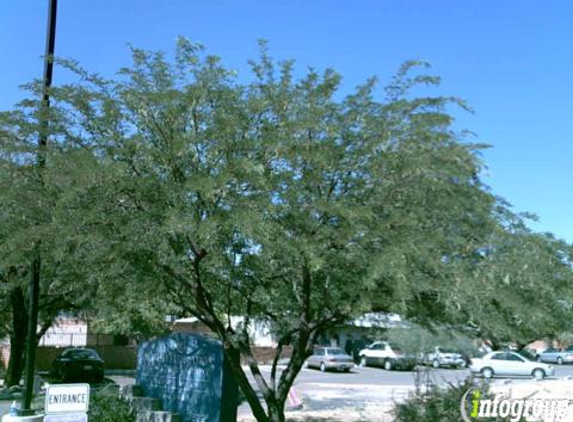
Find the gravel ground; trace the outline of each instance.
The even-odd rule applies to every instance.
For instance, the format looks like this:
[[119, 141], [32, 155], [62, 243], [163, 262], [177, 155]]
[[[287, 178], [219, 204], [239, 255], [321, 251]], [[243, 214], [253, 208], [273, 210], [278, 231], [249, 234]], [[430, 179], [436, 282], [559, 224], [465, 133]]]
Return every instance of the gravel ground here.
[[[299, 410], [286, 412], [287, 419], [293, 421], [319, 421], [326, 420], [330, 421], [353, 422], [365, 421], [372, 422], [389, 422], [393, 420], [391, 413], [394, 402], [403, 401], [414, 388], [400, 385], [392, 386], [353, 385], [322, 384], [303, 384], [297, 387], [297, 392], [303, 402], [303, 408]], [[238, 422], [244, 422], [255, 421], [248, 405], [244, 402], [238, 413]]]
[[[334, 410], [311, 410], [305, 409], [298, 411], [287, 411], [286, 414], [287, 421], [305, 421], [310, 422], [314, 421], [319, 422], [325, 421], [332, 422], [390, 422], [394, 419], [391, 413], [392, 405], [371, 405], [367, 404], [359, 407], [344, 407]], [[254, 417], [250, 414], [240, 414], [238, 417], [238, 422], [250, 422], [255, 421]]]

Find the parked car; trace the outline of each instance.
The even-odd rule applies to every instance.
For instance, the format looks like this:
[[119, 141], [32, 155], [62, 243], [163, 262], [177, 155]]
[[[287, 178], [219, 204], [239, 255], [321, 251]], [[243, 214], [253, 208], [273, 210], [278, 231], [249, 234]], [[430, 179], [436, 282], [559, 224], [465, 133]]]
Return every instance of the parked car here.
[[95, 350], [87, 348], [67, 348], [52, 362], [51, 371], [52, 376], [64, 382], [73, 381], [90, 381], [99, 382], [103, 381], [104, 375], [104, 362]]
[[560, 365], [566, 363], [573, 363], [573, 346], [570, 346], [566, 348], [551, 348], [547, 349], [537, 356], [537, 360], [541, 362], [555, 363]]
[[472, 358], [470, 368], [472, 373], [480, 374], [485, 378], [490, 378], [496, 375], [507, 376], [532, 376], [537, 379], [542, 379], [542, 378], [554, 375], [554, 366], [543, 363], [529, 360], [515, 352], [507, 351], [498, 351], [496, 352], [491, 352], [480, 358]]
[[444, 367], [451, 367], [464, 368], [467, 364], [462, 354], [456, 351], [441, 348], [436, 346], [434, 352], [425, 355], [424, 363], [431, 365], [435, 368]]
[[332, 347], [316, 347], [312, 356], [307, 359], [306, 364], [307, 368], [318, 368], [323, 372], [330, 369], [348, 372], [355, 366], [352, 357], [346, 353], [343, 349]]
[[379, 341], [373, 343], [359, 352], [361, 366], [381, 366], [387, 370], [398, 369], [411, 369], [415, 367], [418, 361], [415, 357], [403, 353], [397, 348], [392, 348], [388, 342], [384, 341]]

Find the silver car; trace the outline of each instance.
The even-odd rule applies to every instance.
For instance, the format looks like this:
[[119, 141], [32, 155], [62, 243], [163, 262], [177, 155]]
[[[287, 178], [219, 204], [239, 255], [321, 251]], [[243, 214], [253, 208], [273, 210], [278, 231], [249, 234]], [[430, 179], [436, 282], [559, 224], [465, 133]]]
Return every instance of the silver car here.
[[325, 371], [330, 369], [335, 370], [339, 370], [347, 372], [351, 370], [355, 366], [352, 357], [345, 353], [343, 349], [332, 347], [316, 347], [312, 356], [307, 359], [306, 364], [307, 368], [317, 368], [324, 372]]
[[480, 359], [475, 357], [471, 359], [470, 369], [472, 373], [480, 374], [485, 378], [490, 378], [494, 376], [532, 376], [537, 379], [554, 376], [554, 366], [543, 363], [529, 360], [522, 356], [514, 352], [508, 351], [499, 351], [497, 352], [490, 352]]
[[429, 353], [425, 358], [425, 362], [435, 368], [444, 367], [452, 367], [463, 368], [466, 366], [466, 362], [461, 354], [455, 351], [445, 349], [438, 347], [436, 347], [433, 353]]
[[573, 363], [573, 347], [569, 346], [568, 348], [564, 349], [550, 348], [541, 353], [537, 358], [538, 361], [550, 363], [555, 363], [560, 365], [566, 363]]

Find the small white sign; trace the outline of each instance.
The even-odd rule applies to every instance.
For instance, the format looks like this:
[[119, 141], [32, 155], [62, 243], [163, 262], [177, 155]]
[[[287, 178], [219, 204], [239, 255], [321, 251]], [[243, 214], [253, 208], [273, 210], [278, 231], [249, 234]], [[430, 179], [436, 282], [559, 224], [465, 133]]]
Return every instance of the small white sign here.
[[89, 384], [57, 384], [49, 386], [46, 393], [44, 410], [45, 414], [66, 413], [87, 413], [89, 406], [89, 396], [90, 388]]
[[88, 418], [86, 413], [63, 413], [59, 414], [49, 414], [45, 415], [43, 421], [46, 422], [87, 422]]

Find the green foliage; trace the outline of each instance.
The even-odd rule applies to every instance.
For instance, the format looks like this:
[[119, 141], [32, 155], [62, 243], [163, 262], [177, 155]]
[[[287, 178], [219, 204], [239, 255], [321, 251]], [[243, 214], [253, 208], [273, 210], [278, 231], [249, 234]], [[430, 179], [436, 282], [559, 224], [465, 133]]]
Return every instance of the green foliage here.
[[522, 221], [507, 223], [503, 230], [497, 230], [491, 235], [490, 240], [471, 267], [474, 283], [468, 286], [468, 301], [461, 304], [460, 316], [471, 322], [481, 337], [499, 341], [514, 341], [524, 345], [534, 340], [548, 337], [553, 338], [567, 329], [566, 321], [571, 315], [573, 300], [571, 285], [573, 281], [571, 246], [549, 234], [541, 234], [533, 233], [525, 228]]
[[[68, 61], [65, 65], [80, 75], [83, 82], [53, 89], [54, 104], [62, 117], [62, 142], [91, 149], [101, 159], [90, 174], [94, 182], [78, 206], [91, 208], [83, 220], [104, 233], [112, 248], [99, 257], [98, 275], [108, 281], [97, 287], [107, 299], [135, 284], [140, 292], [146, 279], [146, 296], [165, 296], [185, 313], [202, 315], [194, 287], [187, 286], [200, 276], [206, 303], [217, 318], [234, 313], [271, 322], [276, 333], [287, 337], [299, 330], [302, 313], [319, 325], [339, 323], [372, 307], [420, 319], [449, 318], [463, 289], [451, 286], [462, 270], [451, 257], [464, 257], [480, 245], [493, 222], [489, 219], [495, 199], [479, 182], [479, 145], [465, 144], [449, 126], [452, 119], [445, 111], [450, 104], [463, 105], [456, 99], [444, 97], [412, 98], [410, 92], [415, 86], [439, 83], [437, 78], [417, 73], [417, 63], [406, 63], [386, 90], [386, 100], [376, 100], [376, 80], [370, 80], [339, 101], [340, 76], [331, 70], [313, 71], [295, 81], [292, 61], [276, 64], [263, 46], [261, 59], [252, 62], [254, 81], [242, 86], [216, 57], [202, 55], [202, 49], [181, 39], [173, 65], [161, 54], [133, 49], [134, 66], [122, 70], [123, 79], [107, 80], [87, 73]], [[156, 312], [148, 312], [141, 318], [155, 318]], [[155, 282], [164, 279], [162, 292]], [[109, 281], [119, 280], [119, 288]]]
[[[461, 422], [461, 417], [460, 404], [465, 393], [475, 386], [471, 378], [467, 378], [466, 380], [456, 385], [450, 385], [449, 388], [443, 389], [437, 388], [431, 390], [427, 395], [414, 395], [404, 402], [395, 404], [394, 415], [395, 417], [394, 422]], [[514, 419], [497, 417], [498, 418], [491, 418], [479, 419], [490, 422], [506, 422]], [[492, 395], [488, 395], [486, 385], [479, 386], [485, 400]], [[525, 418], [521, 418], [520, 421], [525, 421]]]
[[[367, 311], [395, 312], [431, 328], [438, 324], [470, 325], [489, 338], [526, 337], [538, 330], [553, 330], [569, 309], [570, 247], [546, 235], [534, 235], [524, 228], [522, 220], [480, 182], [482, 144], [474, 144], [452, 128], [451, 107], [468, 107], [453, 97], [413, 95], [422, 87], [438, 85], [440, 78], [424, 73], [425, 63], [407, 62], [387, 87], [380, 90], [374, 77], [346, 96], [340, 93], [341, 76], [332, 70], [311, 70], [296, 79], [293, 61], [275, 62], [263, 43], [259, 59], [251, 62], [252, 79], [245, 84], [217, 58], [204, 53], [202, 48], [181, 38], [172, 61], [165, 54], [132, 49], [133, 64], [113, 80], [90, 74], [71, 61], [58, 62], [77, 76], [79, 81], [51, 89], [50, 146], [45, 152], [35, 149], [38, 101], [24, 101], [15, 111], [0, 115], [0, 197], [5, 207], [0, 215], [0, 271], [5, 287], [24, 279], [19, 268], [30, 260], [31, 247], [41, 239], [43, 298], [63, 293], [71, 308], [87, 314], [97, 326], [124, 333], [154, 334], [161, 331], [164, 314], [197, 316], [225, 343], [227, 354], [246, 358], [255, 374], [258, 370], [250, 348], [252, 322], [266, 322], [282, 347], [292, 345], [292, 358], [279, 379], [255, 377], [271, 415], [278, 410], [318, 335]], [[261, 407], [246, 378], [239, 378], [249, 403]], [[40, 175], [33, 164], [37, 152], [44, 154], [46, 166]], [[244, 317], [239, 325], [230, 320], [237, 314]], [[420, 336], [412, 340], [420, 345], [428, 343]], [[30, 84], [33, 93], [38, 94], [38, 84]], [[243, 372], [236, 358], [236, 375]], [[68, 309], [60, 303], [54, 310]]]
[[[573, 345], [573, 332], [569, 331], [565, 331], [557, 334], [558, 335], [554, 338], [561, 343], [567, 345], [565, 346], [572, 345]], [[548, 340], [552, 340], [554, 339], [550, 339]]]
[[[92, 270], [89, 284], [105, 318], [125, 320], [142, 296], [145, 304], [134, 322], [140, 327], [170, 306], [178, 313], [198, 316], [233, 350], [249, 357], [249, 323], [261, 320], [269, 325], [282, 345], [293, 345], [293, 355], [278, 384], [257, 380], [271, 412], [275, 401], [282, 402], [319, 332], [342, 323], [371, 309], [398, 312], [423, 321], [448, 320], [463, 289], [452, 284], [462, 269], [457, 263], [481, 245], [492, 224], [492, 208], [496, 201], [478, 179], [481, 163], [477, 154], [482, 147], [465, 142], [451, 128], [447, 107], [464, 103], [450, 97], [413, 97], [412, 90], [421, 85], [436, 85], [439, 79], [418, 72], [418, 63], [406, 63], [385, 91], [386, 99], [378, 100], [376, 79], [371, 79], [344, 98], [339, 93], [341, 76], [329, 69], [319, 72], [312, 70], [295, 80], [292, 61], [275, 63], [263, 44], [260, 59], [252, 62], [253, 81], [244, 86], [216, 57], [204, 55], [201, 48], [180, 39], [173, 64], [162, 54], [133, 49], [133, 66], [121, 70], [121, 78], [109, 80], [90, 74], [71, 62], [62, 63], [80, 77], [81, 82], [53, 88], [54, 134], [63, 156], [90, 153], [88, 183], [69, 200], [62, 223], [72, 220], [74, 236], [88, 232], [85, 262]], [[243, 324], [232, 326], [231, 315], [245, 316]]]
[[127, 401], [119, 397], [116, 390], [110, 391], [104, 391], [96, 393], [90, 396], [90, 408], [88, 413], [88, 417], [91, 422], [135, 422], [136, 418]]
[[443, 350], [452, 350], [469, 356], [474, 355], [477, 350], [473, 338], [456, 330], [447, 330], [443, 327], [438, 331], [430, 331], [429, 329], [414, 324], [408, 327], [398, 328], [388, 330], [387, 338], [390, 343], [405, 353], [418, 356], [420, 355], [434, 352], [436, 347], [440, 347]]
[[[41, 287], [40, 320], [47, 323], [63, 311], [76, 313], [88, 307], [93, 291], [89, 282], [89, 273], [85, 270], [99, 238], [94, 232], [91, 237], [85, 236], [84, 218], [77, 208], [79, 198], [93, 181], [89, 169], [95, 158], [85, 151], [56, 143], [46, 150], [39, 151], [36, 144], [38, 133], [38, 103], [34, 101], [22, 101], [14, 111], [0, 113], [0, 196], [2, 203], [2, 212], [0, 216], [0, 243], [2, 247], [0, 258], [0, 276], [2, 296], [6, 299], [10, 290], [18, 286], [26, 287], [29, 277], [29, 265], [36, 250], [41, 257]], [[55, 110], [51, 116], [51, 129], [57, 130], [62, 119]], [[36, 163], [40, 156], [47, 162], [46, 166], [39, 169]], [[30, 88], [38, 95], [38, 87], [33, 84]]]

